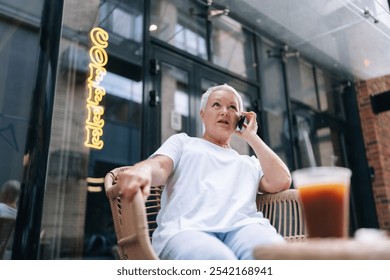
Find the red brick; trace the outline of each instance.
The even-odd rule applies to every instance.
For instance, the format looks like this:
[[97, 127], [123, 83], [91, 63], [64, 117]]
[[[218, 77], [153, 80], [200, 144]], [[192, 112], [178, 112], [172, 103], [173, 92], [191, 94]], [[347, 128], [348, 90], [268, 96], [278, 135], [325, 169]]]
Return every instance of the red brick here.
[[366, 154], [370, 165], [374, 167], [375, 171], [375, 178], [372, 183], [373, 192], [377, 210], [379, 224], [381, 229], [390, 231], [390, 138], [390, 112], [384, 112], [376, 115], [372, 112], [370, 96], [378, 94], [385, 91], [390, 90], [390, 75], [366, 81], [361, 81], [356, 84], [357, 94], [357, 99], [361, 121], [361, 126], [366, 148]]

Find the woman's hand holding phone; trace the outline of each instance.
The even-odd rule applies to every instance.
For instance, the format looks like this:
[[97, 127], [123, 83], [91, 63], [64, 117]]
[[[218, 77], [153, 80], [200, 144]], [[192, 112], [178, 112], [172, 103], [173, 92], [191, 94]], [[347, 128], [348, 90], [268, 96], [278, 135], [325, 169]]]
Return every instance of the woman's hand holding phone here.
[[235, 133], [246, 140], [247, 141], [252, 138], [252, 135], [258, 137], [257, 135], [257, 131], [258, 127], [256, 117], [257, 117], [255, 112], [251, 111], [249, 112], [242, 112], [242, 116], [239, 119]]

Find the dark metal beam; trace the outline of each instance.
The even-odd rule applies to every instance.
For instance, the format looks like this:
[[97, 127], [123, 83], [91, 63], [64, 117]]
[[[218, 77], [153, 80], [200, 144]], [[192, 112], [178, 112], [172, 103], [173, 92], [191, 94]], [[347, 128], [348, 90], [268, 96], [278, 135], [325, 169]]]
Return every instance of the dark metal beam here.
[[21, 194], [19, 202], [18, 214], [16, 222], [12, 255], [12, 259], [25, 260], [31, 260], [38, 259], [40, 236], [41, 221], [43, 208], [43, 201], [45, 189], [48, 155], [50, 142], [51, 126], [55, 92], [56, 76], [58, 61], [59, 45], [61, 32], [63, 5], [63, 0], [45, 0], [43, 7], [39, 43], [39, 49], [38, 66], [35, 86], [33, 90], [33, 97], [31, 115], [27, 140], [25, 150], [25, 155], [28, 160], [25, 168]]

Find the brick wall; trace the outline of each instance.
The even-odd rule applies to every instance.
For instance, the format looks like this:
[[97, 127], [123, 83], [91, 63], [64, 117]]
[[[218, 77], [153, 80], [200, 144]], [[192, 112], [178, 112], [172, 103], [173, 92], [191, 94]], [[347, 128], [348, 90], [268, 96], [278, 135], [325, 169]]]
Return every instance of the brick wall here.
[[373, 113], [371, 105], [370, 96], [375, 95], [390, 90], [390, 75], [383, 77], [357, 83], [357, 95], [361, 121], [367, 156], [369, 165], [373, 167], [375, 171], [375, 176], [372, 182], [373, 193], [375, 201], [379, 224], [380, 228], [390, 232], [390, 111], [386, 111], [378, 114]]

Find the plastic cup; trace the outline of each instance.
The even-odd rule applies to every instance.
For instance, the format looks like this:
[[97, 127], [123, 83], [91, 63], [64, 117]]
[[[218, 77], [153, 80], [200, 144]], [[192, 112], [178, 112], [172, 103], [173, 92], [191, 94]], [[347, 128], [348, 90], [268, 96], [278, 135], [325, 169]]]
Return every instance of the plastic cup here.
[[332, 166], [322, 166], [320, 167], [314, 167], [297, 170], [292, 172], [292, 176], [294, 187], [299, 190], [301, 201], [305, 218], [305, 222], [308, 238], [314, 238], [332, 237], [339, 238], [347, 238], [349, 235], [349, 204], [350, 182], [352, 172], [348, 168]]

